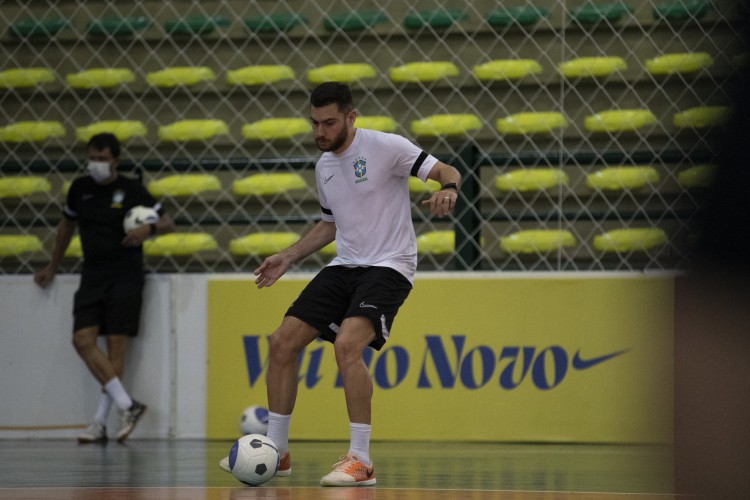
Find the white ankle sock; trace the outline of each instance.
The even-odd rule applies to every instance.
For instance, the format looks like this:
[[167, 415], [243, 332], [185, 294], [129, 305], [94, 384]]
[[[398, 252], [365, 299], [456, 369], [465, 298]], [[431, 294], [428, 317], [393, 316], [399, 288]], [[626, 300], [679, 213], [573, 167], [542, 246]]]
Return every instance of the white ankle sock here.
[[350, 444], [349, 453], [356, 456], [361, 462], [368, 466], [372, 464], [369, 456], [369, 445], [371, 430], [371, 425], [359, 423], [350, 423]]
[[114, 400], [120, 410], [128, 410], [132, 405], [132, 400], [123, 386], [118, 377], [115, 377], [110, 380], [104, 385], [104, 389]]
[[94, 420], [106, 426], [110, 410], [114, 401], [112, 397], [105, 391], [103, 390], [100, 395], [98, 406], [94, 418]]
[[273, 441], [276, 445], [281, 456], [289, 451], [288, 439], [291, 415], [281, 415], [269, 411], [268, 416], [268, 426], [267, 437]]

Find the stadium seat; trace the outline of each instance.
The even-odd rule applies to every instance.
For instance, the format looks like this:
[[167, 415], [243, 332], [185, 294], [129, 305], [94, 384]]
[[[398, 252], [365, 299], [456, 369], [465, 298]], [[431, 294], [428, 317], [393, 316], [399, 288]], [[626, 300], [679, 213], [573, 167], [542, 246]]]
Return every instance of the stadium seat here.
[[490, 11], [487, 17], [487, 21], [490, 26], [503, 28], [515, 24], [522, 26], [530, 26], [539, 22], [542, 18], [546, 18], [550, 13], [547, 9], [530, 5], [521, 5], [523, 6], [503, 7]]
[[234, 85], [244, 85], [248, 86], [269, 84], [285, 80], [292, 80], [296, 77], [293, 69], [286, 65], [258, 65], [256, 66], [248, 66], [235, 70], [227, 71], [227, 83]]
[[92, 136], [100, 133], [107, 132], [114, 134], [120, 141], [125, 141], [134, 137], [145, 137], [147, 133], [147, 128], [141, 121], [101, 121], [82, 127], [76, 129], [77, 140], [81, 142], [88, 142]]
[[135, 82], [135, 75], [130, 69], [122, 68], [96, 68], [66, 75], [66, 81], [70, 87], [78, 89], [109, 88], [124, 84]]
[[143, 247], [144, 254], [148, 256], [188, 256], [201, 251], [208, 251], [218, 249], [218, 245], [214, 237], [207, 233], [170, 233], [145, 241]]
[[714, 62], [712, 57], [707, 52], [695, 52], [693, 53], [681, 53], [665, 54], [645, 61], [646, 68], [651, 74], [658, 75], [685, 73], [692, 73], [712, 66]]
[[177, 142], [190, 141], [198, 141], [210, 139], [222, 135], [226, 135], [230, 132], [227, 125], [223, 120], [208, 119], [204, 120], [184, 120], [175, 122], [169, 125], [160, 126], [158, 130], [158, 136], [160, 141], [173, 141]]
[[496, 177], [495, 182], [496, 188], [501, 191], [509, 191], [528, 192], [552, 189], [562, 185], [567, 185], [569, 181], [568, 175], [562, 169], [552, 168], [530, 168], [526, 169], [522, 168], [505, 173]]
[[205, 192], [216, 191], [221, 190], [221, 183], [217, 176], [210, 174], [175, 174], [152, 180], [147, 184], [147, 188], [151, 195], [155, 197], [168, 196], [188, 196]]
[[60, 138], [65, 136], [65, 129], [61, 123], [56, 121], [20, 121], [0, 128], [0, 141], [5, 142], [19, 143], [24, 142], [41, 142], [53, 138]]
[[232, 188], [234, 195], [241, 196], [246, 196], [251, 195], [260, 196], [273, 195], [286, 192], [293, 190], [307, 189], [307, 184], [303, 177], [297, 173], [285, 173], [263, 173], [255, 174], [239, 179], [233, 181]]
[[322, 248], [319, 252], [323, 255], [330, 257], [336, 256], [337, 252], [335, 240], [327, 245]]
[[0, 198], [18, 198], [28, 196], [37, 193], [45, 193], [51, 191], [51, 184], [46, 178], [39, 176], [7, 176], [5, 177], [0, 177]]
[[653, 20], [674, 21], [697, 20], [702, 19], [712, 7], [712, 0], [674, 0], [654, 5], [652, 12]]
[[212, 33], [217, 29], [227, 27], [230, 25], [229, 19], [223, 16], [218, 15], [214, 16], [196, 15], [190, 15], [180, 19], [165, 21], [164, 26], [165, 32], [171, 35], [185, 36], [200, 35], [206, 35]]
[[619, 21], [625, 15], [634, 11], [631, 7], [622, 2], [604, 3], [596, 4], [592, 2], [587, 3], [569, 10], [569, 14], [571, 19], [583, 25], [594, 25], [604, 21], [612, 23]]
[[601, 112], [594, 115], [586, 116], [584, 124], [587, 131], [595, 132], [634, 131], [656, 123], [656, 116], [649, 110], [634, 109], [632, 110], [610, 110]]
[[451, 254], [455, 252], [455, 230], [443, 230], [441, 231], [432, 231], [421, 234], [417, 236], [417, 252], [420, 254], [427, 254], [440, 255]]
[[434, 81], [453, 76], [457, 76], [459, 73], [457, 66], [451, 62], [415, 62], [406, 64], [396, 67], [390, 68], [389, 73], [391, 80], [395, 82], [427, 82]]
[[34, 252], [42, 250], [42, 242], [37, 236], [31, 235], [0, 235], [0, 258], [14, 256], [18, 256], [22, 254]]
[[660, 177], [656, 169], [650, 166], [624, 166], [622, 167], [611, 167], [602, 169], [588, 174], [586, 178], [587, 186], [592, 189], [607, 190], [640, 189], [648, 184], [654, 184], [658, 182]]
[[0, 88], [25, 88], [47, 83], [55, 82], [55, 75], [52, 70], [45, 68], [18, 68], [5, 70], [0, 72]]
[[361, 31], [374, 26], [388, 21], [388, 17], [384, 11], [380, 10], [363, 10], [359, 11], [349, 11], [324, 17], [324, 30], [331, 32], [339, 30], [347, 32], [352, 32]]
[[469, 19], [468, 13], [460, 9], [444, 8], [437, 9], [431, 9], [415, 11], [410, 12], [404, 19], [404, 27], [411, 30], [416, 30], [425, 28], [442, 29], [448, 28], [461, 21]]
[[523, 230], [501, 238], [500, 244], [500, 248], [507, 253], [520, 254], [547, 253], [576, 245], [576, 239], [570, 231], [566, 230]]
[[397, 124], [394, 119], [388, 116], [357, 116], [355, 123], [355, 127], [363, 129], [377, 130], [384, 132], [396, 132]]
[[436, 192], [441, 189], [440, 183], [434, 180], [428, 178], [425, 183], [416, 177], [410, 176], [408, 179], [409, 192], [413, 194], [428, 193]]
[[530, 75], [540, 74], [542, 71], [542, 67], [537, 61], [530, 59], [508, 59], [506, 60], [495, 60], [474, 66], [473, 73], [476, 78], [482, 81], [492, 81], [513, 80], [523, 78]]
[[71, 27], [70, 20], [62, 18], [47, 18], [45, 19], [27, 19], [15, 22], [10, 25], [8, 30], [9, 34], [18, 38], [49, 38], [57, 34], [62, 30]]
[[161, 87], [191, 86], [206, 81], [213, 81], [215, 77], [214, 71], [207, 67], [204, 66], [200, 67], [173, 67], [154, 72], [149, 72], [146, 79], [149, 84], [154, 86]]
[[716, 165], [697, 165], [678, 172], [677, 182], [683, 187], [688, 188], [708, 188], [712, 186], [716, 173]]
[[309, 21], [305, 16], [293, 13], [272, 13], [274, 14], [263, 15], [245, 19], [245, 26], [252, 32], [260, 34], [276, 33], [287, 32], [298, 26], [308, 25]]
[[411, 125], [411, 129], [414, 134], [420, 136], [440, 136], [463, 135], [480, 129], [482, 125], [480, 120], [476, 115], [470, 114], [440, 114], [425, 117], [421, 119], [412, 121]]
[[729, 108], [724, 106], [698, 106], [675, 114], [673, 118], [673, 123], [676, 128], [704, 128], [722, 125], [727, 119], [729, 112]]
[[134, 35], [135, 32], [143, 30], [151, 24], [149, 20], [145, 17], [139, 16], [122, 17], [114, 16], [106, 16], [99, 19], [88, 22], [86, 26], [86, 35], [96, 37], [110, 36], [117, 37], [126, 37]]
[[312, 129], [309, 121], [303, 118], [270, 118], [243, 125], [241, 131], [244, 138], [252, 140], [262, 140], [289, 139], [299, 135], [310, 134]]
[[364, 63], [351, 63], [349, 64], [331, 64], [308, 70], [307, 76], [310, 83], [314, 84], [318, 84], [329, 81], [335, 81], [348, 83], [370, 78], [376, 77], [376, 70], [372, 65]]
[[299, 234], [291, 232], [263, 232], [250, 234], [243, 237], [237, 238], [231, 240], [229, 246], [230, 253], [234, 255], [247, 255], [262, 256], [271, 255], [280, 251], [297, 242], [300, 238]]
[[623, 71], [627, 69], [627, 63], [620, 57], [612, 56], [614, 57], [583, 57], [574, 59], [558, 64], [558, 68], [561, 74], [567, 78], [582, 78], [605, 77], [619, 71]]
[[79, 258], [83, 257], [82, 245], [79, 235], [74, 235], [64, 253], [64, 257], [69, 258]]
[[661, 229], [657, 228], [633, 228], [629, 229], [617, 229], [595, 236], [593, 243], [594, 248], [598, 251], [605, 252], [620, 252], [643, 251], [666, 244], [668, 240], [666, 233]]
[[550, 133], [566, 128], [569, 125], [566, 119], [560, 112], [528, 112], [511, 115], [504, 118], [498, 119], [496, 123], [496, 130], [501, 133], [506, 134], [514, 134], [518, 135], [527, 134]]

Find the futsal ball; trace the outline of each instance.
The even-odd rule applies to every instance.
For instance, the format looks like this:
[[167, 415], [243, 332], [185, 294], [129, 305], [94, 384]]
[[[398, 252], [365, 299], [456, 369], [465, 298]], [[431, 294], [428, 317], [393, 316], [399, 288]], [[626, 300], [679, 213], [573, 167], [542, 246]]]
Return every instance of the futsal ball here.
[[231, 472], [236, 479], [248, 485], [257, 486], [266, 482], [274, 476], [279, 464], [279, 452], [273, 441], [264, 435], [256, 434], [248, 434], [238, 439], [231, 448], [229, 456], [229, 464]]
[[141, 226], [151, 224], [155, 224], [159, 219], [158, 213], [153, 208], [140, 205], [131, 208], [126, 214], [123, 221], [123, 228], [126, 233]]
[[250, 434], [260, 434], [264, 435], [267, 433], [268, 423], [268, 409], [255, 405], [246, 408], [243, 412], [240, 419], [240, 430], [243, 435]]

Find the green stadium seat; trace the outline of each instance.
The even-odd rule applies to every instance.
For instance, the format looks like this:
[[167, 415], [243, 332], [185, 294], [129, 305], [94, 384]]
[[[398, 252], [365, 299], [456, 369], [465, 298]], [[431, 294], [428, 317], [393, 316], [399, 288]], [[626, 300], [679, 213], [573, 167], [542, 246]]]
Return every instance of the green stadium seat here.
[[543, 254], [575, 246], [576, 240], [573, 234], [567, 230], [523, 230], [501, 238], [499, 246], [504, 252], [514, 254]]
[[377, 130], [384, 132], [396, 132], [397, 124], [394, 119], [388, 116], [357, 116], [355, 123], [355, 127], [363, 129]]
[[19, 256], [23, 254], [35, 252], [42, 250], [42, 242], [37, 236], [31, 235], [0, 235], [0, 258], [4, 257]]
[[712, 186], [716, 173], [716, 165], [695, 165], [679, 172], [677, 178], [678, 182], [682, 187], [689, 188], [708, 188]]
[[0, 71], [0, 88], [26, 88], [55, 81], [55, 74], [52, 70], [45, 68], [15, 68]]
[[263, 34], [287, 32], [299, 26], [303, 26], [309, 24], [308, 20], [305, 16], [293, 13], [276, 13], [272, 14], [258, 16], [246, 19], [245, 24], [248, 29], [254, 33]]
[[561, 74], [568, 78], [582, 78], [603, 77], [608, 76], [616, 72], [627, 70], [627, 63], [620, 57], [584, 57], [575, 59], [558, 64], [558, 68]]
[[350, 63], [348, 64], [331, 64], [308, 70], [308, 81], [313, 84], [318, 84], [329, 81], [335, 81], [349, 83], [375, 77], [377, 72], [372, 65], [365, 63]]
[[235, 70], [231, 70], [227, 72], [227, 83], [234, 85], [244, 85], [249, 86], [269, 84], [287, 80], [292, 80], [296, 77], [293, 69], [286, 65], [256, 65], [254, 66], [248, 66]]
[[455, 253], [455, 230], [444, 230], [442, 231], [432, 231], [421, 234], [417, 236], [417, 253], [424, 254], [443, 255]]
[[215, 239], [210, 233], [172, 233], [158, 236], [153, 239], [146, 240], [143, 245], [144, 255], [151, 256], [189, 256], [202, 251], [209, 251], [218, 249], [218, 245]]
[[212, 174], [175, 174], [152, 180], [147, 184], [147, 188], [150, 194], [155, 197], [170, 196], [178, 197], [181, 196], [189, 196], [206, 192], [217, 191], [221, 191], [221, 183], [217, 176]]
[[81, 240], [79, 235], [74, 235], [64, 253], [64, 257], [71, 258], [81, 258], [83, 255]]
[[703, 18], [713, 6], [711, 0], [674, 0], [654, 5], [652, 12], [653, 20], [674, 21], [698, 20]]
[[659, 228], [630, 228], [628, 229], [616, 229], [597, 236], [593, 239], [593, 245], [596, 250], [602, 252], [616, 252], [620, 253], [636, 251], [645, 251], [660, 246], [664, 245], [669, 241], [665, 231]]
[[665, 75], [683, 73], [692, 73], [709, 67], [714, 64], [713, 58], [707, 53], [703, 52], [695, 53], [678, 53], [668, 54], [645, 60], [646, 69], [652, 74], [657, 75]]
[[440, 183], [434, 180], [428, 178], [426, 182], [422, 181], [418, 178], [410, 176], [408, 180], [409, 192], [413, 194], [433, 193], [441, 189]]
[[568, 126], [568, 121], [560, 112], [527, 112], [510, 115], [504, 118], [498, 119], [496, 123], [496, 130], [501, 133], [511, 135], [522, 135], [546, 133], [552, 133], [559, 130], [562, 130]]
[[8, 176], [0, 178], [0, 198], [19, 198], [39, 193], [45, 193], [50, 191], [51, 187], [50, 183], [46, 178], [38, 176]]
[[69, 28], [71, 24], [70, 20], [62, 18], [48, 18], [44, 19], [27, 19], [14, 22], [9, 27], [8, 31], [10, 35], [19, 38], [49, 38], [57, 34], [64, 29]]
[[232, 188], [234, 195], [239, 196], [263, 196], [274, 195], [295, 190], [302, 190], [308, 187], [306, 182], [300, 174], [280, 172], [281, 173], [263, 173], [255, 174], [239, 179], [233, 181]]
[[553, 189], [562, 186], [567, 185], [569, 181], [569, 177], [562, 169], [552, 168], [533, 168], [523, 169], [524, 168], [511, 171], [496, 177], [495, 182], [496, 188], [501, 191], [506, 191], [529, 192]]
[[646, 127], [655, 124], [657, 120], [654, 114], [650, 110], [634, 109], [629, 110], [610, 110], [587, 116], [584, 123], [586, 130], [593, 132], [624, 132], [635, 131]]
[[88, 142], [93, 135], [106, 132], [114, 134], [120, 141], [125, 141], [135, 137], [145, 137], [147, 134], [147, 127], [140, 121], [130, 120], [132, 121], [104, 121], [98, 122], [82, 127], [76, 128], [76, 134], [78, 142]]
[[167, 88], [181, 86], [188, 86], [195, 85], [202, 82], [213, 81], [215, 78], [215, 74], [211, 68], [203, 66], [195, 67], [173, 67], [154, 72], [149, 72], [146, 79], [149, 84], [158, 87], [165, 87]]
[[65, 129], [61, 123], [56, 121], [21, 121], [0, 128], [0, 142], [22, 143], [23, 142], [42, 142], [52, 138], [61, 138], [65, 136]]
[[490, 26], [504, 28], [516, 24], [522, 26], [530, 26], [535, 24], [550, 14], [547, 9], [530, 5], [521, 5], [523, 6], [503, 7], [490, 11], [487, 17], [487, 21]]
[[461, 21], [469, 19], [468, 13], [460, 9], [441, 8], [435, 9], [421, 10], [409, 13], [404, 20], [404, 25], [406, 29], [416, 30], [425, 28], [442, 29], [448, 28]]
[[594, 25], [604, 21], [612, 23], [619, 21], [625, 15], [634, 12], [632, 8], [624, 3], [620, 2], [596, 4], [592, 2], [588, 2], [583, 5], [573, 8], [569, 10], [569, 15], [571, 19], [583, 25]]
[[243, 237], [233, 239], [230, 241], [229, 248], [231, 254], [240, 256], [244, 255], [263, 256], [274, 254], [297, 242], [300, 238], [299, 234], [291, 232], [265, 232], [250, 234]]
[[421, 119], [412, 121], [411, 125], [411, 129], [414, 134], [420, 136], [444, 136], [465, 135], [480, 129], [482, 125], [480, 120], [476, 115], [470, 114], [440, 114], [425, 117]]
[[725, 106], [699, 106], [691, 108], [675, 114], [673, 118], [673, 123], [676, 128], [705, 128], [718, 126], [724, 124], [729, 114], [729, 108]]
[[116, 86], [134, 82], [136, 78], [132, 70], [125, 68], [94, 68], [76, 73], [71, 73], [66, 75], [66, 81], [70, 87], [78, 89], [107, 88], [111, 88]]
[[214, 16], [196, 15], [191, 15], [178, 19], [164, 22], [164, 28], [167, 33], [171, 35], [183, 36], [206, 35], [214, 32], [216, 29], [228, 27], [230, 23], [229, 19], [223, 16], [218, 15]]
[[151, 23], [146, 17], [138, 16], [123, 17], [115, 16], [106, 16], [99, 19], [88, 22], [86, 26], [86, 35], [94, 37], [103, 37], [107, 36], [120, 37], [126, 37], [134, 35], [138, 31], [140, 31], [148, 27]]
[[613, 190], [638, 189], [650, 184], [656, 184], [659, 180], [659, 175], [656, 169], [650, 166], [629, 166], [625, 167], [611, 167], [602, 169], [588, 174], [586, 178], [587, 186], [592, 189], [605, 190]]
[[537, 61], [530, 59], [509, 59], [507, 60], [495, 60], [474, 66], [473, 73], [476, 78], [483, 81], [494, 81], [513, 80], [523, 78], [530, 75], [536, 75], [542, 73], [542, 67]]
[[453, 76], [457, 76], [459, 72], [458, 68], [454, 63], [441, 61], [442, 62], [419, 62], [409, 63], [396, 67], [390, 68], [389, 73], [391, 80], [395, 82], [425, 82], [434, 81]]
[[325, 17], [324, 20], [324, 30], [332, 32], [339, 30], [349, 32], [361, 31], [370, 28], [388, 21], [388, 17], [383, 10], [363, 10], [359, 11], [349, 11]]
[[158, 136], [160, 141], [186, 142], [187, 141], [201, 141], [206, 140], [223, 135], [229, 134], [229, 129], [226, 123], [222, 120], [210, 119], [204, 120], [181, 120], [168, 125], [160, 126], [158, 130]]
[[270, 118], [243, 125], [241, 131], [244, 138], [252, 140], [263, 140], [290, 139], [299, 135], [310, 134], [312, 130], [309, 120], [302, 118]]

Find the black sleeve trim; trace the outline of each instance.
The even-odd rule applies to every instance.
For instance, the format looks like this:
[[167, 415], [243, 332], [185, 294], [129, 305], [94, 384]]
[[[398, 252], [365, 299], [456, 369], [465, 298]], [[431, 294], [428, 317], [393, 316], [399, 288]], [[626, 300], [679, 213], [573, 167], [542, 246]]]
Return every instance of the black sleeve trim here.
[[410, 175], [416, 177], [419, 169], [427, 157], [428, 156], [426, 152], [422, 151], [416, 160], [411, 170]]
[[322, 206], [320, 207], [322, 212], [327, 215], [332, 215], [332, 211], [329, 209], [326, 208]]

